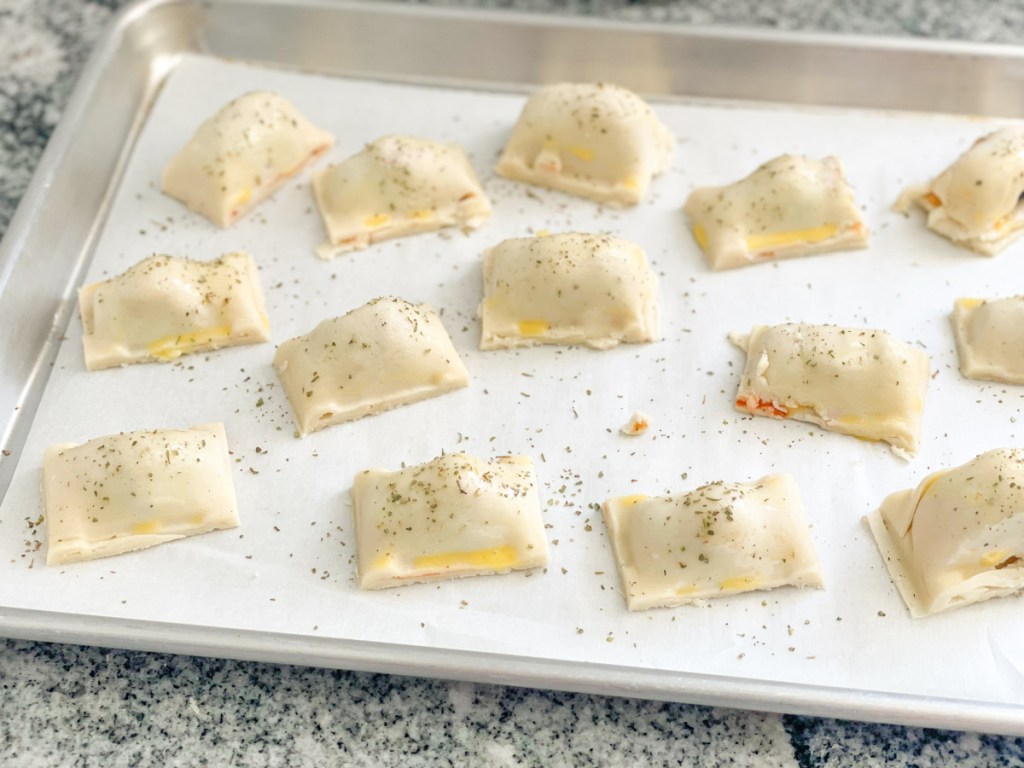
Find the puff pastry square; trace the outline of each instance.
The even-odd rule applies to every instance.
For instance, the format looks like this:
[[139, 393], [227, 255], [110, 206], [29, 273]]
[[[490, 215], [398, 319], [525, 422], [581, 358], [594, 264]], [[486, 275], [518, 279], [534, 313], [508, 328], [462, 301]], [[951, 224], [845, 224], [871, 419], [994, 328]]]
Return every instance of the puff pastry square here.
[[496, 574], [542, 566], [549, 560], [533, 465], [529, 456], [508, 456], [486, 461], [460, 453], [442, 456], [427, 463], [392, 472], [377, 469], [365, 470], [356, 476], [351, 493], [356, 532], [359, 587], [375, 589], [461, 577]]
[[749, 335], [731, 335], [731, 340], [748, 354], [734, 405], [738, 410], [756, 415], [811, 422], [828, 430], [865, 439], [886, 442], [902, 458], [914, 453], [919, 445], [925, 392], [930, 375], [928, 354], [879, 330], [846, 328], [825, 325], [787, 324], [775, 326], [756, 326]]
[[865, 517], [892, 579], [915, 619], [993, 598], [1016, 594], [1024, 588], [1024, 453], [1012, 448], [988, 451], [961, 466], [928, 475], [917, 487], [887, 495], [879, 509]]
[[82, 444], [67, 443], [50, 446], [44, 455], [42, 484], [47, 530], [47, 564], [54, 565], [112, 556], [211, 531], [237, 527], [239, 522], [224, 425], [219, 423], [196, 426], [186, 430], [169, 429], [133, 432], [98, 438]]
[[317, 249], [318, 257], [329, 259], [344, 252], [361, 249], [379, 241], [457, 226], [467, 230], [479, 227], [491, 214], [491, 206], [464, 151], [460, 146], [404, 136], [391, 135], [378, 139], [353, 156], [316, 174], [313, 181], [315, 195], [329, 240]]
[[331, 146], [334, 140], [331, 134], [313, 125], [285, 98], [270, 92], [253, 92], [236, 99], [199, 127], [193, 137], [171, 160], [162, 173], [162, 191], [221, 227], [230, 226]]
[[150, 361], [169, 362], [189, 353], [267, 341], [269, 328], [257, 267], [247, 253], [229, 253], [215, 260], [204, 262], [164, 255], [152, 255], [112, 279], [87, 285], [79, 290], [79, 308], [83, 326], [83, 344], [86, 367], [90, 370]]
[[783, 155], [764, 164], [747, 177], [729, 186], [700, 188], [691, 193], [684, 207], [695, 238], [713, 270], [731, 269], [773, 259], [867, 247], [868, 231], [862, 220], [839, 160], [833, 157], [821, 159]]
[[282, 343], [275, 354], [274, 365], [292, 407], [300, 434], [305, 435], [329, 426], [443, 394], [469, 384], [468, 374], [437, 314], [426, 305], [416, 305], [399, 298], [382, 296], [340, 317], [325, 320], [308, 334]]
[[605, 520], [610, 535], [628, 607], [631, 611], [693, 603], [703, 599], [786, 586], [823, 587], [822, 574], [796, 483], [789, 475], [770, 475], [749, 483], [714, 482], [687, 493], [658, 497], [635, 495], [610, 499], [604, 505]]
[[611, 235], [568, 233], [506, 240], [486, 252], [483, 263], [484, 297], [478, 311], [482, 324], [481, 349], [487, 350], [548, 344], [581, 344], [597, 349], [608, 349], [622, 342], [647, 342], [659, 339], [656, 277], [641, 247]]
[[1024, 384], [1024, 295], [1006, 298], [990, 300], [963, 298], [955, 302], [952, 318], [953, 328], [959, 355], [961, 372], [967, 378], [988, 380], [1014, 384]]
[[1024, 233], [1024, 204], [1020, 201], [1024, 191], [1024, 127], [1015, 126], [1001, 129], [977, 140], [974, 145], [929, 184], [910, 187], [904, 191], [894, 207], [905, 214], [915, 204], [927, 213], [927, 227], [955, 243], [987, 256], [995, 255]]
[[673, 135], [643, 100], [627, 89], [607, 83], [561, 83], [543, 87], [530, 96], [496, 167], [497, 173], [509, 179], [531, 183], [615, 206], [634, 206], [645, 197], [653, 177], [665, 171], [670, 164], [675, 142]]

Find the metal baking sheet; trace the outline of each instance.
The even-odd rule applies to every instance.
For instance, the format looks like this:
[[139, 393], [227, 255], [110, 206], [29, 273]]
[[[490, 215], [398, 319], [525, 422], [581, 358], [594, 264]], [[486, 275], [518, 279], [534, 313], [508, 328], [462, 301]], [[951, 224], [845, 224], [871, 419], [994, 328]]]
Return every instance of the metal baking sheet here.
[[[503, 14], [431, 11], [401, 6], [227, 3], [144, 3], [127, 11], [89, 65], [0, 252], [0, 308], [25, 323], [3, 327], [4, 489], [0, 630], [14, 636], [440, 676], [1009, 733], [1024, 733], [1016, 603], [1005, 600], [925, 622], [909, 621], [858, 521], [875, 498], [989, 446], [1016, 443], [1017, 391], [960, 382], [943, 316], [955, 294], [996, 294], [1012, 275], [1009, 259], [979, 260], [886, 213], [887, 203], [903, 183], [928, 177], [950, 145], [960, 150], [994, 118], [1019, 116], [1019, 53], [999, 48], [665, 29]], [[269, 366], [269, 346], [233, 350], [173, 366], [141, 366], [97, 375], [82, 372], [72, 288], [121, 269], [150, 251], [173, 248], [204, 257], [247, 246], [262, 264], [277, 342], [383, 291], [439, 304], [476, 380], [469, 391], [297, 441]], [[499, 208], [495, 222], [469, 238], [432, 236], [388, 244], [325, 266], [310, 254], [320, 234], [303, 177], [235, 230], [217, 232], [157, 193], [154, 180], [163, 161], [202, 116], [257, 80], [294, 94], [305, 112], [339, 133], [338, 160], [377, 132], [404, 131], [465, 142]], [[361, 595], [352, 584], [344, 498], [359, 450], [358, 444], [385, 467], [462, 447], [481, 454], [518, 450], [535, 455], [555, 545], [548, 573]], [[720, 476], [741, 480], [774, 470], [797, 473], [825, 562], [827, 591], [754, 594], [703, 609], [626, 614], [598, 515], [588, 505], [616, 492], [681, 490]], [[40, 445], [131, 428], [182, 425], [226, 419], [239, 462], [243, 529], [72, 569], [45, 569], [33, 547]], [[903, 464], [882, 449], [804, 427], [742, 418], [729, 408], [738, 360], [723, 332], [787, 318], [881, 326], [928, 347], [938, 374], [928, 399], [925, 448], [912, 464]], [[612, 229], [645, 244], [660, 273], [665, 342], [606, 353], [542, 350], [497, 356], [475, 352], [476, 255], [486, 244], [534, 228]], [[615, 213], [542, 191], [531, 195], [486, 173], [522, 100], [506, 93], [554, 79], [614, 79], [652, 96], [681, 141], [675, 164], [640, 210]], [[739, 177], [759, 160], [786, 150], [843, 154], [876, 234], [872, 251], [801, 260], [722, 276], [706, 272], [678, 211], [689, 187]], [[655, 415], [655, 433], [632, 443], [614, 433], [635, 406]], [[283, 486], [303, 478], [323, 488], [290, 504], [269, 504], [277, 476]], [[853, 65], [888, 77], [884, 91], [845, 75]], [[619, 52], [628, 69], [610, 67], [595, 40]], [[218, 398], [195, 398], [197, 383], [219, 391]], [[271, 532], [276, 526], [292, 537], [283, 549]], [[670, 387], [643, 371], [672, 372]], [[433, 417], [454, 406], [465, 419]], [[228, 63], [240, 58], [274, 70]]]

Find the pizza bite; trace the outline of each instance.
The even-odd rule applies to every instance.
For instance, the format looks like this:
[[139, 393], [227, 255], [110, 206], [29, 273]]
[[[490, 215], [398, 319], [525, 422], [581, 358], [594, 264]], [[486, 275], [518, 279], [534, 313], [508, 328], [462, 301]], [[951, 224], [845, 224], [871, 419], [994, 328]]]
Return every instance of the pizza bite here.
[[283, 183], [332, 146], [334, 136], [309, 122], [288, 100], [272, 92], [253, 92], [236, 99], [199, 127], [193, 137], [171, 160], [162, 173], [162, 191], [219, 226], [228, 227], [277, 190]]
[[505, 573], [544, 566], [549, 559], [532, 460], [525, 456], [505, 456], [486, 461], [461, 453], [443, 455], [427, 463], [390, 472], [378, 469], [368, 469], [356, 475], [351, 493], [355, 521], [359, 586], [365, 590], [462, 577]]
[[914, 489], [901, 490], [886, 497], [878, 510], [865, 517], [891, 577], [913, 617], [918, 618], [993, 598], [1019, 593], [1024, 585], [1024, 452], [1013, 449], [997, 449], [982, 454], [961, 466], [932, 473]]
[[927, 227], [955, 243], [987, 256], [996, 254], [1024, 233], [1024, 205], [1021, 201], [1024, 190], [1024, 127], [1014, 126], [1001, 129], [979, 139], [951, 165], [928, 184], [909, 187], [902, 194], [894, 208], [906, 214], [914, 203], [927, 213]]
[[652, 178], [669, 168], [675, 141], [673, 135], [641, 98], [627, 89], [607, 83], [562, 83], [543, 87], [530, 96], [496, 167], [497, 173], [509, 179], [531, 183], [615, 206], [636, 206], [646, 195]]
[[47, 532], [47, 564], [56, 565], [112, 556], [211, 531], [237, 527], [239, 522], [225, 429], [220, 423], [195, 426], [186, 430], [163, 429], [125, 433], [94, 439], [82, 444], [66, 443], [49, 446], [44, 456], [42, 484]]
[[305, 435], [323, 428], [443, 394], [468, 385], [468, 374], [437, 314], [427, 305], [416, 305], [399, 298], [382, 296], [340, 317], [325, 320], [309, 333], [282, 343], [275, 354], [274, 365], [292, 407], [300, 434]]
[[456, 226], [466, 230], [478, 228], [492, 214], [491, 206], [465, 152], [460, 146], [405, 136], [390, 135], [376, 140], [351, 157], [316, 174], [313, 181], [315, 196], [329, 239], [317, 249], [317, 255], [326, 260], [348, 251], [363, 249], [375, 242]]
[[748, 334], [729, 337], [747, 356], [735, 402], [736, 409], [755, 415], [810, 422], [829, 430], [869, 440], [886, 442], [903, 459], [916, 452], [920, 441], [922, 416], [930, 363], [928, 354], [879, 330], [846, 328], [826, 325], [785, 324], [774, 326], [757, 326]]
[[868, 231], [862, 220], [839, 160], [833, 157], [819, 159], [789, 155], [784, 155], [767, 162], [745, 178], [728, 186], [700, 188], [691, 193], [684, 206], [694, 237], [713, 270], [724, 270], [774, 259], [867, 247]]
[[967, 378], [988, 380], [1014, 384], [1024, 384], [1024, 295], [1006, 298], [990, 300], [963, 298], [955, 302], [952, 318], [953, 329], [959, 355], [961, 372]]
[[612, 235], [568, 233], [506, 240], [484, 253], [483, 265], [484, 297], [478, 311], [482, 324], [481, 349], [488, 350], [549, 344], [579, 344], [598, 349], [608, 349], [622, 342], [647, 342], [659, 339], [656, 277], [641, 247]]
[[116, 277], [87, 285], [79, 290], [79, 307], [83, 328], [83, 344], [86, 367], [90, 370], [150, 361], [170, 362], [185, 354], [237, 345], [258, 343], [268, 340], [269, 325], [257, 267], [247, 253], [230, 253], [211, 261], [197, 261], [166, 255], [150, 256]]
[[604, 503], [604, 512], [628, 608], [632, 611], [692, 603], [703, 599], [786, 586], [823, 587], [822, 573], [796, 483], [789, 475], [770, 475], [749, 483], [714, 482], [690, 492], [661, 497], [638, 495], [613, 498]]

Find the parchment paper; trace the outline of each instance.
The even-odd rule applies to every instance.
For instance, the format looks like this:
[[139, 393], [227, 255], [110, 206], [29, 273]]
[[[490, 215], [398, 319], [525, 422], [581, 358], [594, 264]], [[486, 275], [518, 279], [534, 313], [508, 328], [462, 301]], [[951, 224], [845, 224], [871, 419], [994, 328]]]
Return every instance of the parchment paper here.
[[[861, 520], [889, 492], [915, 485], [931, 470], [964, 462], [985, 449], [1021, 445], [1022, 388], [967, 381], [959, 375], [948, 315], [958, 296], [992, 297], [1022, 292], [1023, 243], [990, 260], [959, 249], [888, 209], [905, 184], [927, 180], [994, 125], [990, 121], [861, 112], [687, 104], [654, 104], [679, 141], [673, 164], [641, 206], [623, 212], [496, 178], [491, 169], [524, 101], [521, 96], [331, 79], [192, 56], [168, 80], [136, 146], [87, 279], [111, 277], [155, 251], [206, 259], [246, 249], [260, 265], [276, 344], [382, 294], [427, 302], [439, 310], [473, 378], [468, 389], [299, 439], [271, 363], [275, 344], [243, 347], [156, 364], [90, 373], [83, 368], [80, 320], [73, 319], [10, 490], [0, 508], [0, 606], [477, 651], [998, 702], [1024, 701], [1024, 613], [1019, 599], [998, 600], [925, 620], [911, 621]], [[306, 171], [237, 225], [223, 232], [159, 192], [159, 171], [200, 123], [229, 100], [254, 88], [279, 91], [338, 140], [325, 162], [338, 162], [381, 134], [403, 133], [464, 144], [496, 208], [495, 218], [470, 236], [449, 232], [387, 242], [325, 264], [312, 253], [324, 237]], [[357, 470], [425, 462], [445, 450], [480, 454], [527, 453], [535, 459], [553, 557], [544, 571], [364, 593], [355, 588], [349, 487]], [[682, 492], [714, 479], [749, 480], [771, 472], [791, 472], [798, 480], [824, 567], [825, 591], [783, 589], [714, 601], [708, 606], [627, 613], [598, 504], [613, 494]], [[243, 526], [120, 557], [63, 567], [44, 566], [44, 526], [30, 527], [43, 513], [38, 483], [44, 446], [130, 430], [186, 426], [211, 421], [226, 422]], [[731, 407], [743, 356], [726, 341], [727, 332], [785, 320], [882, 328], [929, 351], [935, 373], [927, 398], [922, 449], [908, 464], [884, 447], [802, 425], [742, 416]], [[664, 341], [606, 351], [553, 347], [513, 352], [478, 352], [481, 251], [502, 239], [541, 230], [611, 231], [643, 245], [658, 271]], [[797, 259], [720, 274], [711, 274], [689, 233], [680, 208], [693, 187], [732, 182], [781, 152], [841, 156], [873, 234], [870, 250]], [[636, 408], [648, 413], [654, 426], [639, 439], [618, 432]]]

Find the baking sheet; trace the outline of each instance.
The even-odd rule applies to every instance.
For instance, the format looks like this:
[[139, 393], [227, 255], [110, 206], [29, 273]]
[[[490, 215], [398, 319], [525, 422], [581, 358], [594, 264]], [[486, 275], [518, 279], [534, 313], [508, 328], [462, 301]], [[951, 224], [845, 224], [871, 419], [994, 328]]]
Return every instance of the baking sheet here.
[[[649, 201], [621, 212], [493, 177], [491, 167], [523, 103], [520, 96], [324, 78], [188, 55], [169, 77], [134, 150], [86, 280], [104, 279], [156, 251], [209, 259], [231, 250], [249, 250], [261, 268], [275, 343], [384, 293], [429, 303], [439, 310], [474, 380], [469, 389], [299, 439], [271, 366], [272, 344], [237, 348], [163, 364], [87, 373], [82, 362], [79, 320], [72, 320], [0, 515], [0, 605], [86, 615], [487, 653], [998, 703], [1017, 703], [1023, 694], [1020, 602], [1003, 599], [919, 622], [910, 621], [860, 520], [886, 494], [994, 446], [1017, 446], [1022, 390], [960, 379], [947, 317], [955, 297], [1013, 294], [1017, 247], [991, 260], [954, 247], [887, 209], [905, 184], [927, 179], [993, 125], [990, 121], [861, 112], [659, 103], [656, 110], [680, 140], [672, 169], [655, 182]], [[306, 173], [229, 231], [220, 231], [158, 192], [159, 171], [200, 122], [238, 94], [258, 88], [279, 91], [339, 140], [325, 162], [338, 161], [385, 132], [461, 142], [470, 152], [496, 210], [494, 219], [472, 235], [446, 233], [393, 241], [324, 264], [312, 252], [323, 236]], [[801, 487], [826, 575], [825, 591], [778, 590], [715, 601], [707, 607], [627, 613], [600, 513], [592, 506], [615, 494], [683, 491], [713, 479], [751, 479], [773, 471], [792, 472]], [[526, 452], [536, 460], [553, 559], [544, 571], [364, 593], [355, 588], [348, 489], [355, 471], [426, 461], [444, 450], [489, 455]], [[61, 568], [43, 566], [38, 479], [44, 446], [133, 429], [186, 426], [224, 420], [235, 460], [242, 527], [112, 559]], [[928, 350], [936, 373], [927, 398], [923, 447], [913, 462], [904, 463], [882, 447], [800, 425], [745, 417], [731, 409], [742, 358], [725, 340], [726, 332], [788, 320], [883, 328]], [[611, 231], [644, 245], [659, 274], [664, 341], [603, 352], [557, 348], [480, 353], [474, 309], [480, 297], [479, 253], [498, 240], [539, 230]], [[842, 157], [874, 237], [870, 250], [799, 259], [721, 274], [709, 273], [679, 211], [690, 188], [738, 179], [766, 159], [786, 151]], [[654, 427], [641, 438], [623, 438], [617, 430], [638, 407], [650, 416]]]

